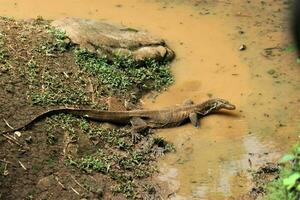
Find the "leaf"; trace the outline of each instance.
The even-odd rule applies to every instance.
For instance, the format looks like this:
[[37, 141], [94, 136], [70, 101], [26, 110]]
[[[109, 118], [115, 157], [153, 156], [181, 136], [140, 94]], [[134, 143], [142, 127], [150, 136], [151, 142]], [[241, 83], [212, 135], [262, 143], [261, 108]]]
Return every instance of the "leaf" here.
[[297, 173], [294, 173], [287, 178], [283, 179], [283, 185], [286, 186], [287, 189], [289, 190], [293, 188], [295, 186], [296, 182], [300, 177], [300, 173], [296, 172]]
[[297, 157], [295, 155], [291, 154], [287, 154], [283, 156], [279, 161], [279, 163], [285, 163], [289, 161], [293, 160]]
[[300, 147], [297, 147], [296, 152], [298, 154], [300, 154]]
[[296, 190], [300, 192], [300, 184], [298, 184], [296, 188]]
[[285, 51], [288, 52], [295, 52], [297, 50], [296, 45], [292, 44], [291, 44], [285, 48]]

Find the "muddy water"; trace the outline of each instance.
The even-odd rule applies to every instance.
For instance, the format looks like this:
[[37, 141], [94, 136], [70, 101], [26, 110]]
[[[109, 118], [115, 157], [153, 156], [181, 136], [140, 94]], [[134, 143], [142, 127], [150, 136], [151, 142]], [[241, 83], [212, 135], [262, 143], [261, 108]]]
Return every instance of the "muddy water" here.
[[[11, 16], [18, 18], [25, 18], [41, 16], [52, 19], [67, 16], [74, 16], [106, 20], [112, 23], [120, 23], [137, 28], [145, 29], [167, 40], [168, 45], [175, 50], [177, 57], [172, 67], [176, 82], [173, 86], [155, 98], [151, 95], [144, 98], [144, 108], [159, 108], [181, 103], [188, 98], [200, 103], [210, 97], [221, 97], [229, 100], [237, 106], [237, 111], [213, 115], [201, 119], [201, 129], [196, 129], [189, 125], [170, 129], [158, 130], [159, 134], [176, 145], [177, 152], [160, 161], [160, 175], [157, 179], [168, 185], [171, 199], [225, 199], [247, 191], [249, 174], [248, 170], [266, 162], [276, 160], [284, 150], [296, 142], [299, 131], [299, 75], [300, 71], [294, 62], [294, 54], [275, 50], [276, 57], [267, 58], [262, 55], [262, 49], [270, 47], [283, 46], [288, 43], [287, 35], [279, 26], [277, 22], [269, 23], [265, 26], [259, 26], [260, 21], [252, 17], [260, 15], [260, 20], [269, 20], [261, 13], [274, 9], [279, 9], [276, 6], [262, 10], [254, 9], [250, 12], [237, 1], [233, 4], [226, 4], [222, 1], [201, 5], [196, 8], [185, 4], [165, 4], [152, 1], [130, 0], [123, 1], [119, 0], [106, 1], [102, 0], [59, 0], [44, 1], [34, 0], [0, 0], [0, 15]], [[239, 46], [243, 43], [247, 44], [247, 50], [243, 52], [238, 51]], [[242, 25], [246, 33], [245, 37], [238, 35]], [[264, 32], [276, 25], [277, 31]], [[272, 75], [266, 72], [271, 69], [277, 71]], [[208, 15], [201, 15], [208, 12]]]

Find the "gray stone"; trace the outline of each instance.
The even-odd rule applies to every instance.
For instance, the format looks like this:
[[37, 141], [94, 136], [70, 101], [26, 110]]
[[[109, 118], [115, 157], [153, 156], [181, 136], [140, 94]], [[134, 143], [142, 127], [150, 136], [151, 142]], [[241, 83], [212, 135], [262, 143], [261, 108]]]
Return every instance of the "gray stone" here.
[[70, 38], [72, 42], [93, 53], [97, 53], [102, 56], [105, 55], [109, 58], [117, 54], [126, 56], [130, 55], [138, 61], [150, 58], [158, 60], [164, 60], [169, 61], [173, 59], [175, 55], [173, 51], [166, 46], [164, 39], [157, 38], [144, 31], [141, 31], [126, 27], [117, 25], [113, 25], [98, 21], [86, 19], [68, 17], [63, 19], [53, 21], [51, 25], [60, 30], [65, 31], [67, 36]]

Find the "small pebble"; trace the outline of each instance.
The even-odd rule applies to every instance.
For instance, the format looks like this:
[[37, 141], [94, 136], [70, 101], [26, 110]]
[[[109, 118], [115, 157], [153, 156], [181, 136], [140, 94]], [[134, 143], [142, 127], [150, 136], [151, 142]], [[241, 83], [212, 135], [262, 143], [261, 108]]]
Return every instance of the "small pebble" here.
[[246, 48], [246, 45], [242, 44], [239, 48], [239, 51], [243, 51], [246, 50], [247, 46]]

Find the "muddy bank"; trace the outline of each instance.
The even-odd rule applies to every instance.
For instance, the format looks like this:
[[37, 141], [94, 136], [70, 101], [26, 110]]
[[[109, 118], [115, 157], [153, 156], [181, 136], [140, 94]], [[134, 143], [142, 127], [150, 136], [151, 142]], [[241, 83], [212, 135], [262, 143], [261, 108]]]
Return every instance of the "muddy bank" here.
[[[153, 135], [152, 131], [146, 130], [135, 136], [129, 126], [120, 127], [103, 123], [97, 123], [81, 118], [76, 118], [70, 115], [61, 114], [44, 119], [36, 123], [28, 130], [0, 136], [0, 199], [49, 199], [53, 198], [82, 199], [145, 199], [160, 199], [160, 186], [152, 180], [152, 175], [157, 172], [156, 162], [157, 158], [169, 152], [174, 150], [173, 146], [162, 139]], [[42, 19], [18, 21], [6, 18], [0, 18], [0, 119], [0, 132], [24, 124], [39, 113], [47, 109], [66, 105], [74, 107], [96, 108], [101, 110], [114, 109], [125, 109], [123, 105], [125, 101], [135, 106], [141, 96], [147, 92], [155, 89], [160, 90], [172, 83], [172, 79], [167, 62], [148, 60], [143, 63], [134, 61], [129, 57], [120, 57], [109, 60], [87, 52], [79, 48], [69, 40], [66, 35], [50, 26], [50, 22]], [[147, 79], [143, 79], [136, 70], [147, 72]], [[134, 74], [127, 74], [124, 69]], [[105, 81], [108, 77], [112, 81]], [[122, 81], [118, 82], [121, 77]]]

